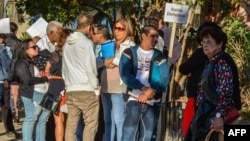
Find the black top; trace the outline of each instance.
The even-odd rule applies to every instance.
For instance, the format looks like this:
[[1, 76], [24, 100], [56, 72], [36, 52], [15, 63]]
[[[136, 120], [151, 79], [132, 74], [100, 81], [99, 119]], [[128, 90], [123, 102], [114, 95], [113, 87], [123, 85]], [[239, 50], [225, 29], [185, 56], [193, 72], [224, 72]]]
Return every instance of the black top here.
[[221, 58], [226, 60], [226, 61], [232, 69], [233, 77], [234, 88], [233, 93], [234, 107], [235, 105], [236, 109], [241, 110], [242, 107], [241, 104], [240, 87], [239, 89], [239, 78], [238, 69], [233, 59], [229, 54], [225, 53], [223, 55], [219, 57], [219, 59]]
[[10, 47], [10, 48], [12, 55], [11, 67], [8, 73], [9, 76], [8, 81], [10, 82], [14, 82], [18, 81], [17, 78], [18, 80], [17, 76], [16, 76], [14, 71], [16, 62], [17, 62], [20, 50], [21, 43], [21, 39], [20, 41], [15, 34], [9, 33], [10, 34], [6, 34], [5, 43], [6, 41], [6, 46]]
[[[51, 63], [50, 72], [51, 75], [60, 76], [62, 76], [62, 56], [58, 53], [60, 52], [54, 51], [56, 52], [53, 52], [48, 61]], [[62, 90], [64, 90], [65, 86], [64, 81], [63, 79], [50, 79], [49, 83], [49, 87], [48, 92], [56, 96], [60, 96], [59, 95]]]
[[[190, 73], [191, 73], [191, 75], [188, 79], [187, 86], [187, 97], [191, 98], [192, 97], [196, 98], [197, 88], [197, 86], [200, 81], [202, 73], [204, 69], [205, 65], [208, 60], [206, 56], [203, 52], [203, 50], [202, 48], [198, 48], [191, 56], [191, 57], [180, 66], [179, 70], [182, 74], [187, 75]], [[226, 60], [229, 65], [232, 69], [233, 75], [234, 91], [233, 95], [234, 105], [238, 110], [241, 110], [241, 102], [239, 85], [239, 81], [238, 70], [236, 65], [234, 61], [229, 54], [225, 53], [224, 54], [224, 55], [219, 58], [221, 58]]]
[[205, 66], [205, 62], [208, 60], [206, 56], [203, 52], [203, 50], [202, 48], [198, 48], [190, 57], [190, 58], [180, 65], [180, 66], [179, 70], [182, 74], [187, 75], [190, 73], [191, 75], [188, 79], [186, 89], [187, 87], [187, 96], [188, 98], [192, 98], [192, 97], [196, 98], [196, 94], [197, 86], [199, 82], [203, 71]]
[[31, 60], [27, 59], [22, 59], [18, 60], [15, 66], [16, 75], [18, 76], [20, 82], [19, 93], [22, 96], [32, 99], [34, 91], [34, 85], [37, 84], [43, 83], [48, 81], [48, 78], [46, 76], [42, 77], [34, 77], [34, 67], [35, 63]]

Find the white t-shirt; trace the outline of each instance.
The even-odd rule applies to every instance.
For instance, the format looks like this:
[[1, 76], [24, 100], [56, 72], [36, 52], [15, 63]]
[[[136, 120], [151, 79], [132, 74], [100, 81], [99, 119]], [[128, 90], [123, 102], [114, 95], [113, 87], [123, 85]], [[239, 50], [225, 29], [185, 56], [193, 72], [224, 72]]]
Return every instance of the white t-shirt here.
[[[146, 51], [142, 49], [139, 47], [137, 51], [138, 61], [138, 66], [137, 70], [136, 79], [137, 79], [145, 86], [150, 87], [150, 85], [148, 81], [149, 77], [150, 68], [150, 64], [154, 51], [155, 50], [152, 50]], [[142, 92], [141, 90], [137, 89], [133, 89], [132, 92], [133, 93], [139, 96]], [[131, 96], [130, 96], [128, 100], [136, 100], [136, 98], [135, 98]]]
[[41, 38], [41, 39], [37, 41], [36, 46], [37, 44], [41, 51], [42, 50], [47, 49], [48, 50], [52, 53], [53, 52], [56, 50], [56, 43], [54, 44], [51, 43], [47, 35], [46, 35], [42, 37]]
[[[35, 84], [34, 86], [34, 90], [41, 93], [46, 93], [48, 90], [48, 82], [43, 82], [45, 83]], [[34, 68], [34, 76], [37, 77], [41, 77], [39, 71], [39, 70], [35, 65]]]

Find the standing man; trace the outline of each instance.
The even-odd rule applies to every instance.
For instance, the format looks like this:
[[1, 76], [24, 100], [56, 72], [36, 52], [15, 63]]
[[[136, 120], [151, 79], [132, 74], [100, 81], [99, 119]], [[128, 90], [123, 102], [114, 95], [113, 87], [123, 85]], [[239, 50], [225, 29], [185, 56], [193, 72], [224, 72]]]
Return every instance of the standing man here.
[[[18, 58], [18, 54], [20, 46], [21, 41], [18, 39], [16, 35], [18, 28], [17, 24], [13, 22], [10, 22], [10, 33], [6, 34], [6, 36], [5, 40], [6, 46], [10, 47], [11, 55], [12, 55], [11, 66], [10, 70], [8, 72], [8, 83], [4, 88], [4, 104], [2, 107], [2, 112], [4, 125], [9, 137], [16, 138], [20, 136], [20, 134], [16, 132], [13, 123], [13, 119], [10, 104], [10, 95], [13, 95], [14, 102], [15, 116], [15, 121], [18, 122], [19, 122], [19, 118], [17, 104], [18, 94], [19, 84], [17, 80], [17, 78], [14, 71], [15, 65], [16, 62]], [[10, 87], [8, 86], [9, 84], [10, 86]]]
[[91, 40], [96, 44], [95, 51], [97, 65], [98, 73], [98, 78], [100, 82], [101, 72], [103, 70], [104, 64], [104, 60], [101, 55], [101, 44], [102, 44], [106, 42], [110, 41], [110, 36], [108, 28], [106, 25], [98, 24], [94, 24], [92, 27]]
[[10, 33], [5, 35], [7, 36], [6, 37], [5, 42], [6, 42], [6, 46], [10, 47], [10, 51], [12, 56], [11, 55], [12, 59], [11, 68], [8, 73], [9, 73], [9, 77], [8, 80], [10, 87], [10, 94], [13, 98], [13, 106], [14, 112], [13, 110], [15, 122], [19, 122], [19, 112], [17, 103], [18, 99], [18, 95], [19, 83], [17, 80], [17, 77], [15, 76], [14, 69], [15, 62], [16, 62], [18, 58], [18, 54], [20, 46], [20, 41], [16, 36], [18, 28], [17, 24], [13, 22], [10, 22]]
[[83, 119], [85, 127], [83, 133], [83, 141], [94, 141], [98, 126], [99, 104], [100, 87], [98, 81], [97, 75], [96, 58], [94, 52], [94, 45], [92, 41], [88, 39], [87, 35], [89, 34], [92, 22], [92, 18], [90, 15], [80, 14], [77, 20], [77, 30], [69, 36], [63, 48], [63, 61], [62, 74], [65, 81], [65, 84], [67, 95], [68, 116], [66, 124], [65, 139], [67, 141], [76, 141], [76, 130], [81, 113], [83, 113]]
[[[155, 11], [150, 14], [150, 18], [155, 18], [158, 22], [159, 37], [159, 41], [161, 41], [163, 40], [164, 43], [162, 44], [165, 46], [163, 46], [163, 50], [169, 50], [169, 49], [171, 34], [172, 31], [167, 26], [163, 24], [163, 14], [161, 12]], [[173, 54], [171, 59], [167, 61], [170, 61], [170, 66], [174, 65], [178, 60], [181, 54], [182, 48], [181, 49], [181, 45], [178, 41], [177, 38], [174, 38]], [[160, 51], [162, 48], [162, 47], [160, 47]], [[158, 42], [160, 43], [162, 42]]]
[[[94, 24], [92, 27], [91, 39], [96, 45], [95, 50], [96, 60], [98, 72], [98, 76], [99, 82], [103, 81], [101, 79], [102, 70], [103, 71], [105, 66], [104, 63], [104, 59], [102, 58], [101, 51], [101, 44], [105, 43], [109, 41], [110, 41], [110, 36], [108, 28], [108, 26], [100, 24]], [[103, 134], [106, 133], [105, 135], [108, 133], [103, 130], [110, 127], [105, 126], [103, 122], [107, 120], [107, 117], [103, 116], [108, 114], [106, 113], [107, 114], [102, 113], [104, 112], [103, 107], [106, 106], [107, 108], [107, 101], [111, 101], [110, 94], [108, 98], [103, 95], [101, 91], [100, 104], [99, 121], [98, 130], [95, 139], [95, 141], [99, 141], [103, 139]]]
[[124, 50], [124, 51], [121, 57], [119, 67], [120, 75], [124, 83], [127, 85], [129, 93], [131, 92], [136, 96], [128, 96], [126, 105], [125, 114], [125, 120], [123, 126], [122, 141], [134, 141], [138, 138], [142, 141], [150, 141], [152, 137], [153, 132], [156, 119], [153, 106], [148, 104], [147, 105], [147, 101], [153, 101], [161, 98], [161, 94], [169, 83], [169, 73], [167, 73], [169, 70], [166, 58], [160, 51], [154, 48], [157, 43], [158, 39], [158, 29], [154, 26], [150, 25], [146, 25], [141, 32], [141, 38], [142, 40], [140, 46], [135, 46]]
[[56, 21], [52, 21], [48, 23], [47, 28], [46, 30], [47, 34], [41, 37], [36, 36], [36, 37], [33, 38], [33, 40], [38, 46], [40, 50], [39, 49], [39, 54], [35, 57], [35, 61], [38, 67], [40, 72], [44, 72], [46, 63], [48, 58], [49, 58], [50, 54], [56, 50], [57, 41], [58, 41], [62, 33], [63, 26], [60, 22]]
[[59, 39], [62, 33], [63, 26], [60, 22], [56, 21], [52, 21], [48, 23], [46, 31], [48, 33], [42, 37], [38, 38], [37, 37], [34, 39], [36, 43], [39, 47], [41, 51], [45, 49], [47, 49], [50, 53], [54, 52], [56, 48], [57, 42]]

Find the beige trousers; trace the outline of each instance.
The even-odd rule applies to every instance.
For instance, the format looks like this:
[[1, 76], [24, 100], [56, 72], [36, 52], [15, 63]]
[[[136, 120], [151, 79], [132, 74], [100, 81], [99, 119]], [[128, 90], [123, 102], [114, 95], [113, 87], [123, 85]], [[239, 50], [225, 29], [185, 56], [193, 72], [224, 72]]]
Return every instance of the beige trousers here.
[[67, 96], [67, 101], [66, 101], [68, 108], [68, 116], [66, 124], [65, 137], [65, 141], [75, 141], [76, 139], [76, 131], [81, 112], [83, 113], [84, 127], [83, 136], [83, 140], [86, 141], [94, 141], [98, 126], [99, 106], [99, 102], [96, 98], [94, 91], [75, 91], [71, 92], [68, 92], [66, 96]]

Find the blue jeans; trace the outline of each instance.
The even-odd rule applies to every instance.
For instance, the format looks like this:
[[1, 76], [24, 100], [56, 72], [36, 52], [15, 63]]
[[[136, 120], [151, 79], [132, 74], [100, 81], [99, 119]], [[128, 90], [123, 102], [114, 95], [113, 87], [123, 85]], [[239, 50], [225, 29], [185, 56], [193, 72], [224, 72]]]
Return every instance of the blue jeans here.
[[38, 141], [46, 141], [46, 123], [48, 120], [50, 113], [50, 111], [43, 109], [39, 104], [41, 101], [44, 95], [43, 93], [35, 92], [33, 94], [33, 99], [30, 99], [26, 97], [21, 96], [24, 105], [25, 113], [25, 118], [22, 127], [23, 141], [33, 141], [33, 133], [35, 129], [35, 140]]
[[123, 132], [122, 141], [138, 141], [136, 140], [143, 141], [151, 141], [152, 135], [153, 134], [155, 117], [153, 106], [151, 106], [147, 104], [143, 104], [139, 103], [136, 101], [129, 101], [126, 103], [125, 114], [125, 120], [123, 126]]
[[105, 141], [114, 141], [115, 133], [117, 138], [116, 141], [121, 141], [122, 135], [123, 121], [124, 123], [125, 114], [124, 116], [125, 105], [123, 97], [123, 94], [118, 94], [102, 93], [101, 96], [102, 103], [103, 105], [103, 109], [105, 128]]
[[83, 141], [83, 138], [82, 140], [83, 136], [83, 132], [84, 126], [82, 114], [82, 112], [77, 126], [76, 135], [76, 141]]

